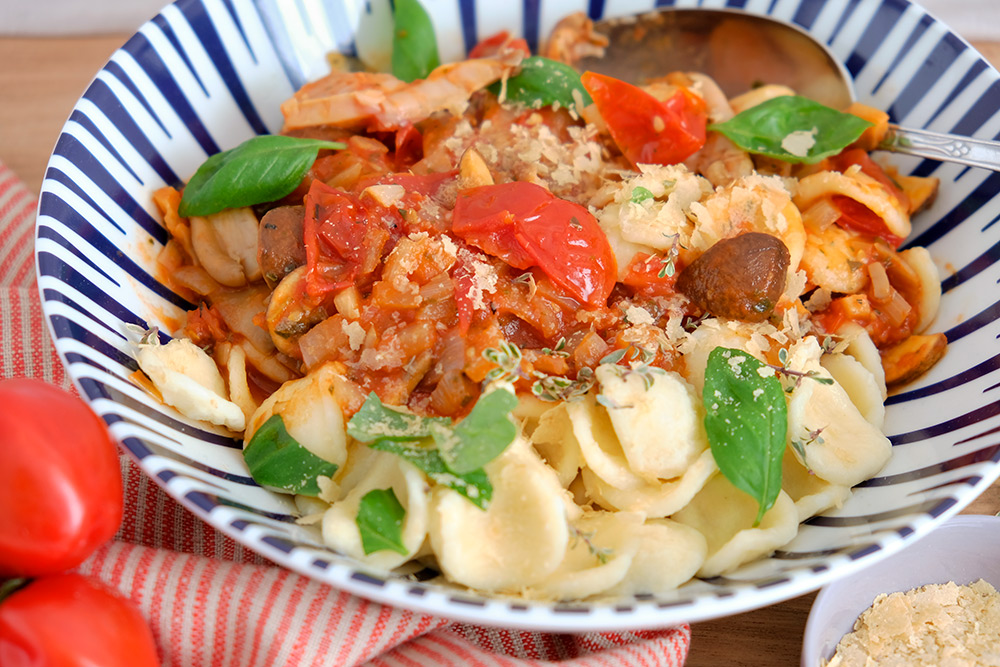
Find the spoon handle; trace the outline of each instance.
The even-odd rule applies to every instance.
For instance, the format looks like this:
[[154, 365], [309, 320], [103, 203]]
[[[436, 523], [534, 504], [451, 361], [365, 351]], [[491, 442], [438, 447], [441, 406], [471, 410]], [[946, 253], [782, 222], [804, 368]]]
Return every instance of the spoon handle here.
[[895, 125], [890, 125], [888, 134], [880, 145], [879, 149], [935, 160], [953, 162], [965, 165], [1000, 171], [1000, 142], [966, 137], [923, 130], [903, 128]]

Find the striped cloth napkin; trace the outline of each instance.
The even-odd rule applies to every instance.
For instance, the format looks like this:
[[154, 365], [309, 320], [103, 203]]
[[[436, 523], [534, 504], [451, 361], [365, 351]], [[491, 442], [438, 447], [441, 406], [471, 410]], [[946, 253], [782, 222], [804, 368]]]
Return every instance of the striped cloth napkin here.
[[[687, 657], [691, 635], [690, 626], [651, 631], [558, 635], [474, 626], [374, 603], [278, 567], [207, 525], [169, 497], [127, 457], [120, 457], [125, 493], [124, 519], [117, 536], [81, 565], [78, 571], [100, 579], [134, 601], [150, 624], [165, 666], [188, 667], [326, 666], [347, 667], [363, 664], [408, 667], [502, 667], [556, 665], [571, 667], [681, 667]], [[0, 378], [23, 376], [39, 377], [73, 391], [44, 326], [34, 272], [32, 246], [37, 200], [5, 165], [0, 161]]]

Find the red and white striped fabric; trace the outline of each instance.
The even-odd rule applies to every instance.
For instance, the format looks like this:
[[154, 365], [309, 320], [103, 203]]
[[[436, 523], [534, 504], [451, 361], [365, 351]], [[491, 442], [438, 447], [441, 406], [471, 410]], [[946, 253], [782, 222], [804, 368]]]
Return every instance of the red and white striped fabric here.
[[[116, 540], [102, 547], [78, 569], [99, 579], [134, 600], [151, 626], [165, 667], [293, 667], [373, 665], [389, 667], [501, 667], [559, 665], [571, 667], [681, 667], [690, 646], [690, 626], [654, 631], [556, 635], [472, 626], [371, 602], [278, 567], [209, 526], [171, 499], [128, 458], [121, 458], [125, 495], [125, 515]], [[7, 167], [0, 163], [0, 378], [24, 376], [39, 378], [73, 390], [44, 326], [35, 279], [32, 248], [36, 199]]]

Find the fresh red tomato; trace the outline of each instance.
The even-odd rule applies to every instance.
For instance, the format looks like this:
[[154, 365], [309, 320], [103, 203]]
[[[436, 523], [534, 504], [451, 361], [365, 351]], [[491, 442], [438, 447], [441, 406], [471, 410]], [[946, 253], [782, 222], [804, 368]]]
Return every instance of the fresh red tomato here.
[[667, 259], [639, 251], [633, 258], [627, 268], [623, 284], [632, 288], [637, 294], [666, 296], [676, 293], [675, 285], [680, 269], [674, 260], [673, 272], [669, 270]]
[[865, 234], [882, 238], [894, 248], [898, 248], [904, 239], [890, 232], [887, 226], [882, 218], [866, 206], [849, 197], [842, 195], [833, 195], [830, 200], [840, 212], [840, 216], [835, 223], [843, 228]]
[[530, 56], [531, 53], [526, 41], [522, 38], [512, 39], [508, 31], [502, 30], [497, 33], [481, 41], [475, 45], [468, 55], [470, 59], [482, 58], [494, 56], [498, 54], [502, 47], [506, 47], [507, 49], [523, 51], [526, 56]]
[[132, 603], [102, 585], [76, 573], [49, 575], [33, 581], [0, 602], [0, 664], [4, 667], [147, 667], [160, 665], [152, 633], [140, 612]]
[[453, 213], [453, 231], [459, 238], [491, 255], [498, 257], [514, 268], [525, 269], [536, 266], [565, 292], [582, 303], [597, 306], [604, 305], [615, 283], [616, 275], [615, 257], [603, 231], [587, 209], [577, 204], [556, 197], [543, 187], [528, 182], [512, 182], [474, 188], [460, 192]]
[[104, 423], [82, 400], [55, 386], [36, 379], [18, 378], [0, 381], [0, 514], [0, 577], [35, 576], [63, 571], [79, 564], [97, 547], [115, 535], [122, 518], [122, 482], [116, 447]]
[[593, 100], [617, 146], [632, 164], [675, 164], [681, 162], [704, 146], [706, 139], [707, 109], [703, 100], [684, 88], [679, 88], [673, 96], [663, 102], [638, 87], [615, 78], [588, 71], [582, 75], [581, 81]]

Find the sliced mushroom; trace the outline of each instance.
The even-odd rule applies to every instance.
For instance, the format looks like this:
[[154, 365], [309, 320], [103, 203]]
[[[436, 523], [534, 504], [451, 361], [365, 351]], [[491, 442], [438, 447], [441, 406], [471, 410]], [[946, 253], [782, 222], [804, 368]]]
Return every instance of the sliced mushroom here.
[[275, 288], [286, 275], [307, 262], [303, 235], [305, 207], [300, 205], [277, 207], [267, 212], [260, 221], [258, 236], [258, 260], [262, 274], [269, 287]]
[[300, 266], [283, 278], [270, 297], [265, 316], [267, 327], [271, 340], [278, 351], [290, 357], [301, 360], [302, 354], [299, 345], [299, 339], [316, 324], [329, 316], [323, 306], [315, 307], [308, 307], [302, 297], [305, 292], [306, 266]]

